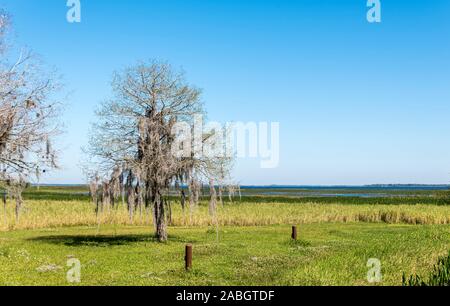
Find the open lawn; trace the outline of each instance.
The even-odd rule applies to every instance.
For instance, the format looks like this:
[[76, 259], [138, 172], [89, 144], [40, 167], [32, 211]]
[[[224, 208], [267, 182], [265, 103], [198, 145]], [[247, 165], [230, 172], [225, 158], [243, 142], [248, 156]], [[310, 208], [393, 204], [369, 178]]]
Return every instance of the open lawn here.
[[[82, 285], [369, 285], [366, 275], [369, 269], [366, 265], [369, 258], [377, 258], [381, 260], [383, 277], [382, 285], [401, 285], [402, 273], [427, 273], [435, 263], [438, 257], [446, 253], [450, 245], [449, 226], [419, 226], [357, 223], [341, 224], [331, 223], [327, 224], [304, 224], [299, 229], [300, 240], [296, 242], [290, 241], [290, 226], [238, 227], [225, 227], [220, 229], [218, 237], [214, 229], [205, 227], [187, 228], [171, 228], [169, 242], [165, 244], [156, 243], [151, 234], [152, 228], [142, 227], [107, 226], [99, 228], [89, 227], [6, 232], [0, 234], [0, 285], [66, 285], [66, 261], [70, 258], [80, 259], [82, 266]], [[183, 263], [184, 247], [185, 243], [194, 243], [194, 270], [185, 273]]]

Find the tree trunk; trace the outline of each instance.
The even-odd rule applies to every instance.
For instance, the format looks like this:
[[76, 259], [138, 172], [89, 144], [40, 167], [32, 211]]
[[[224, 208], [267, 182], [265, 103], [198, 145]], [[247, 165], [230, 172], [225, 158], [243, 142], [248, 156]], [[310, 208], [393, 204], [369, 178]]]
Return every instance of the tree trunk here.
[[16, 218], [16, 222], [18, 222], [20, 217], [20, 212], [22, 204], [22, 198], [20, 195], [16, 197], [16, 203], [15, 212]]
[[165, 205], [166, 203], [167, 215], [167, 221], [169, 226], [172, 226], [173, 224], [172, 213], [172, 209], [171, 202], [168, 200], [166, 200]]
[[6, 211], [7, 205], [7, 193], [5, 192], [2, 197], [4, 210]]
[[182, 190], [181, 193], [181, 205], [183, 212], [185, 211], [186, 199], [186, 195], [184, 190]]
[[154, 201], [154, 206], [155, 204], [154, 211], [155, 216], [156, 238], [157, 238], [159, 242], [166, 242], [168, 238], [166, 221], [165, 216], [165, 209], [164, 200], [161, 196], [159, 192], [152, 193], [156, 195]]
[[3, 195], [3, 200], [4, 216], [4, 220], [6, 226], [8, 222], [7, 217], [7, 195], [6, 191]]
[[100, 201], [98, 197], [96, 199], [96, 206], [95, 210], [97, 219], [99, 218], [100, 210]]
[[135, 199], [134, 190], [132, 187], [128, 187], [128, 192], [127, 201], [129, 216], [130, 225], [132, 225], [134, 220], [134, 211]]

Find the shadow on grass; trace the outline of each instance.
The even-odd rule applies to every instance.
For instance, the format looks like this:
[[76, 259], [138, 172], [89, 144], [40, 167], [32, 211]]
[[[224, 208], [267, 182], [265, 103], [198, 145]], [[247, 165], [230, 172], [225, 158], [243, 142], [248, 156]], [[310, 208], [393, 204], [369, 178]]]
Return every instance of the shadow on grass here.
[[300, 239], [296, 240], [291, 240], [287, 242], [287, 245], [290, 247], [310, 247], [313, 245], [308, 241]]
[[[157, 239], [154, 235], [96, 235], [98, 236], [90, 235], [62, 235], [60, 236], [51, 236], [37, 237], [28, 239], [28, 241], [43, 243], [48, 243], [53, 244], [70, 246], [77, 247], [85, 246], [100, 247], [104, 247], [128, 245], [132, 244], [145, 242], [150, 243], [159, 243]], [[178, 243], [192, 242], [185, 239], [175, 236], [169, 236], [169, 242], [180, 242]]]

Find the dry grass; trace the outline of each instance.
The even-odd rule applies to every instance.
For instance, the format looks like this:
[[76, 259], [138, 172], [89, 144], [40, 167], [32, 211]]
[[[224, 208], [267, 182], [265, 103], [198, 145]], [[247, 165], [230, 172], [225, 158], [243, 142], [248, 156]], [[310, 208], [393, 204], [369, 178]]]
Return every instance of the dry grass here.
[[[406, 224], [450, 224], [450, 206], [414, 205], [355, 205], [308, 203], [304, 204], [280, 203], [263, 204], [247, 203], [240, 203], [218, 208], [218, 221], [221, 226], [260, 226], [290, 224], [363, 222], [375, 223]], [[59, 201], [31, 200], [26, 203], [19, 221], [15, 223], [13, 202], [8, 203], [7, 212], [0, 208], [0, 231], [20, 229], [33, 229], [72, 226], [93, 226], [99, 224], [109, 224], [126, 225], [130, 224], [128, 213], [123, 207], [103, 212], [97, 220], [93, 205], [84, 201]], [[206, 226], [211, 224], [211, 220], [206, 203], [202, 203], [191, 216], [190, 212], [183, 213], [179, 205], [173, 205], [172, 226]], [[133, 225], [151, 225], [152, 219], [150, 213], [145, 211], [141, 214], [138, 210], [135, 215]]]

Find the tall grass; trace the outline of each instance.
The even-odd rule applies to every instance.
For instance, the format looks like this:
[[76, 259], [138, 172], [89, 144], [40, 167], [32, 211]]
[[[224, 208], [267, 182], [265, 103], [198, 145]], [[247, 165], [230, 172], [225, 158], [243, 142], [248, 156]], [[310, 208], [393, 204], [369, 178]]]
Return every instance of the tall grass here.
[[[311, 202], [299, 204], [287, 203], [257, 203], [241, 202], [233, 204], [227, 204], [218, 208], [217, 220], [220, 226], [257, 226], [291, 224], [361, 222], [399, 224], [450, 224], [450, 206], [422, 205], [376, 205], [327, 204]], [[129, 225], [130, 221], [128, 211], [122, 206], [116, 209], [107, 209], [97, 217], [94, 211], [94, 207], [88, 200], [57, 201], [42, 200], [29, 200], [22, 211], [20, 219], [16, 222], [14, 215], [14, 202], [8, 202], [7, 211], [0, 207], [0, 230], [29, 229], [50, 228], [68, 226], [92, 226], [106, 224]], [[191, 215], [190, 211], [183, 212], [179, 204], [173, 203], [171, 226], [207, 226], [212, 224], [211, 218], [208, 211], [207, 202], [202, 202]], [[152, 225], [151, 211], [136, 212], [132, 225]]]
[[450, 254], [446, 257], [441, 257], [438, 261], [437, 265], [435, 265], [433, 270], [428, 277], [428, 280], [416, 275], [411, 276], [407, 279], [405, 275], [403, 275], [403, 286], [450, 286]]

